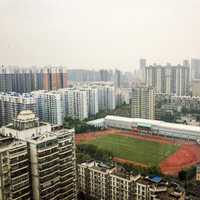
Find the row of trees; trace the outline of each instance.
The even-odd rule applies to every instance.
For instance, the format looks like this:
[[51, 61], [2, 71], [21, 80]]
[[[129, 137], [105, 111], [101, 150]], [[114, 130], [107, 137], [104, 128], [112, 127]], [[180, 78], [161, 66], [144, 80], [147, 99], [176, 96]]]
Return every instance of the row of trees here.
[[92, 125], [88, 125], [86, 121], [82, 120], [84, 121], [82, 121], [78, 119], [73, 119], [70, 117], [65, 117], [63, 126], [65, 127], [63, 128], [69, 128], [67, 129], [74, 128], [76, 133], [80, 133], [91, 132], [102, 130], [102, 128], [93, 126]]
[[92, 159], [104, 162], [108, 162], [111, 163], [112, 161], [113, 156], [112, 152], [111, 152], [104, 150], [101, 149], [94, 145], [90, 144], [79, 144], [81, 145], [77, 145], [77, 162], [79, 163], [83, 162], [87, 160], [91, 160]]

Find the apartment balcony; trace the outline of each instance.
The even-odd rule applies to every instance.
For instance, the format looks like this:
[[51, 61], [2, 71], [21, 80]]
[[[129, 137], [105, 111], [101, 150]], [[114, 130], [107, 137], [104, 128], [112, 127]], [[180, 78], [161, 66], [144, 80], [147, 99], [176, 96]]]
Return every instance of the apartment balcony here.
[[40, 153], [48, 151], [52, 151], [56, 149], [57, 151], [58, 147], [57, 142], [55, 145], [49, 146], [43, 148], [39, 148], [37, 149], [38, 153]]
[[27, 162], [28, 164], [28, 158], [27, 157], [21, 160], [18, 160], [18, 161], [10, 164], [12, 167], [16, 165], [23, 164], [24, 166], [24, 162]]
[[13, 197], [13, 200], [21, 200], [21, 199], [30, 200], [30, 192], [28, 190], [28, 192], [20, 196], [15, 198], [15, 199]]
[[38, 158], [38, 163], [41, 165], [45, 163], [45, 164], [48, 163], [52, 162], [56, 160], [59, 160], [59, 157], [55, 154], [52, 155], [40, 158]]
[[58, 167], [56, 166], [57, 167], [53, 167], [50, 169], [43, 170], [39, 172], [39, 176], [42, 178], [50, 176], [56, 173], [58, 173]]
[[70, 168], [64, 171], [60, 171], [59, 173], [61, 177], [64, 177], [65, 175], [74, 174], [75, 169], [74, 171], [73, 168]]
[[16, 158], [22, 156], [27, 156], [27, 151], [22, 151], [24, 152], [19, 152], [11, 154], [10, 155], [10, 159]]
[[38, 157], [39, 159], [43, 158], [47, 158], [53, 156], [51, 155], [55, 155], [58, 156], [59, 154], [59, 152], [57, 151], [53, 152], [48, 152], [42, 153], [38, 153]]
[[41, 184], [52, 180], [53, 179], [59, 176], [59, 173], [56, 171], [51, 174], [49, 174], [43, 177], [40, 177], [40, 182]]
[[55, 199], [55, 200], [60, 198], [58, 198], [59, 196], [59, 186], [58, 188], [54, 190], [49, 192], [50, 191], [42, 193], [41, 191], [41, 199], [44, 200], [51, 200]]
[[14, 164], [20, 162], [20, 161], [24, 161], [24, 160], [28, 159], [28, 157], [27, 153], [25, 154], [19, 154], [15, 156], [10, 158], [10, 164]]
[[72, 149], [66, 148], [59, 150], [59, 154], [68, 153], [72, 153]]
[[11, 173], [11, 178], [13, 179], [21, 176], [25, 174], [26, 173], [28, 173], [29, 169], [28, 170], [28, 166], [23, 167], [25, 168], [21, 168], [16, 170], [12, 172]]
[[44, 184], [40, 186], [42, 187], [40, 188], [41, 190], [41, 194], [42, 196], [52, 193], [50, 192], [54, 192], [60, 188], [59, 186], [60, 182], [58, 181], [56, 182], [52, 185], [44, 186]]
[[39, 167], [40, 171], [42, 171], [57, 167], [59, 167], [59, 162], [56, 160], [53, 161], [55, 162], [49, 162], [42, 165], [40, 163]]
[[12, 194], [12, 199], [21, 199], [23, 195], [24, 196], [25, 196], [29, 194], [30, 197], [30, 188], [28, 184], [27, 186], [21, 189], [22, 190], [14, 191]]
[[[29, 180], [29, 172], [25, 173], [21, 176], [16, 177], [12, 178], [12, 183], [13, 185], [17, 184], [21, 181], [24, 181]], [[20, 180], [20, 181], [19, 182], [19, 180]]]
[[71, 182], [75, 181], [75, 177], [73, 176], [67, 176], [69, 177], [61, 178], [61, 182], [60, 187], [64, 187], [70, 180]]

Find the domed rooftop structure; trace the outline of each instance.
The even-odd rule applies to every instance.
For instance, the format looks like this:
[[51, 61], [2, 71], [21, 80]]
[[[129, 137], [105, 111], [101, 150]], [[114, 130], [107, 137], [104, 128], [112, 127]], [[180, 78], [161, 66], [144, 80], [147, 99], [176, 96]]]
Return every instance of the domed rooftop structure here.
[[22, 121], [29, 120], [34, 120], [36, 117], [34, 113], [30, 110], [26, 110], [22, 111], [18, 114], [17, 119], [18, 120], [24, 120]]
[[25, 111], [21, 111], [16, 118], [16, 119], [13, 120], [13, 127], [18, 130], [22, 130], [38, 127], [39, 125], [39, 118], [37, 117], [36, 116], [31, 110], [23, 110]]

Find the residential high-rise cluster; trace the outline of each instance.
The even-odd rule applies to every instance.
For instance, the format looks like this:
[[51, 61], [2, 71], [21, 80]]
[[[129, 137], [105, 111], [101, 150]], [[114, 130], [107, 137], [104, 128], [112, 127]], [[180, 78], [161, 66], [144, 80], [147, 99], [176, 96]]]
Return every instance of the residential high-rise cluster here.
[[146, 66], [145, 69], [145, 82], [146, 86], [149, 86], [154, 88], [156, 93], [165, 93], [180, 96], [188, 95], [189, 93], [189, 75], [190, 69], [188, 66], [184, 66], [180, 65], [174, 66], [168, 64], [165, 66], [158, 65]]
[[74, 119], [78, 119], [82, 120], [87, 118], [96, 114], [100, 111], [111, 110], [115, 109], [116, 105], [115, 92], [115, 88], [111, 84], [105, 83], [95, 83], [91, 84], [80, 85], [72, 88], [65, 88], [51, 91], [43, 90], [34, 91], [30, 93], [25, 93], [21, 94], [13, 92], [7, 93], [0, 93], [0, 126], [5, 125], [12, 122], [19, 112], [25, 110], [31, 110], [38, 115], [40, 120], [54, 124], [62, 125], [65, 116], [71, 117]]
[[76, 200], [76, 162], [75, 149], [74, 130], [61, 129], [58, 127], [51, 128], [50, 124], [41, 123], [32, 111], [22, 111], [13, 122], [12, 124], [2, 127], [1, 132], [0, 147], [2, 147], [0, 151], [0, 167], [2, 176], [0, 176], [1, 180], [0, 191], [0, 196], [2, 200], [16, 199], [51, 200], [49, 199], [61, 200]]
[[118, 200], [116, 199], [125, 200], [185, 200], [185, 192], [180, 186], [176, 185], [170, 184], [166, 181], [163, 180], [159, 177], [142, 177], [141, 175], [128, 173], [115, 167], [106, 165], [104, 163], [100, 163], [95, 161], [91, 161], [89, 162], [85, 162], [78, 165], [78, 177], [79, 191], [82, 192], [88, 196], [98, 200], [98, 199], [105, 200]]
[[137, 87], [132, 90], [131, 105], [131, 117], [134, 118], [135, 118], [154, 119], [155, 115], [155, 98], [154, 89], [151, 87]]
[[8, 92], [13, 91], [11, 92], [25, 93], [30, 92], [34, 90], [42, 90], [40, 89], [49, 90], [53, 90], [61, 88], [66, 88], [68, 84], [68, 79], [67, 72], [65, 68], [60, 66], [58, 67], [47, 67], [39, 68], [35, 67], [31, 68], [21, 68], [13, 66], [1, 66], [0, 69], [0, 91], [4, 92]]
[[114, 87], [108, 84], [104, 84], [91, 84], [82, 85], [71, 88], [61, 89], [54, 91], [38, 91], [32, 92], [36, 102], [36, 111], [39, 117], [43, 121], [50, 122], [48, 123], [62, 125], [65, 115], [74, 119], [78, 119], [82, 120], [94, 115], [103, 110], [111, 110], [115, 109], [115, 94]]

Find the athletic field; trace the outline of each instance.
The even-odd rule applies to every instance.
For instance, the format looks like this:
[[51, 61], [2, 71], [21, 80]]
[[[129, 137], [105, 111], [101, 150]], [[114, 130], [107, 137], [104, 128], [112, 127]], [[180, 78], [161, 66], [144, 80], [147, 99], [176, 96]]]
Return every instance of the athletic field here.
[[95, 145], [102, 149], [110, 151], [113, 153], [114, 157], [120, 158], [122, 159], [131, 161], [149, 166], [159, 166], [160, 162], [164, 160], [170, 156], [172, 154], [176, 152], [179, 147], [179, 145], [171, 144], [163, 144], [158, 142], [143, 140], [138, 139], [131, 137], [119, 135], [106, 135], [104, 136], [95, 138], [94, 140], [88, 141], [86, 143]]

